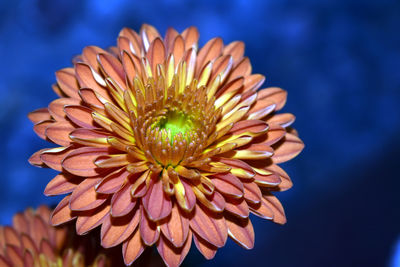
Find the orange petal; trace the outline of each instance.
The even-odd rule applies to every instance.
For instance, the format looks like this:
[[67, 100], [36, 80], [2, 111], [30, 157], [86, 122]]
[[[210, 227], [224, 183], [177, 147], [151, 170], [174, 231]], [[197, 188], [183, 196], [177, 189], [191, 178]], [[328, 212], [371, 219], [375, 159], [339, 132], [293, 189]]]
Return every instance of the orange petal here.
[[110, 133], [100, 130], [79, 128], [74, 130], [70, 133], [69, 138], [73, 140], [76, 144], [77, 143], [81, 144], [85, 146], [96, 147], [109, 147], [108, 140]]
[[276, 163], [280, 163], [285, 162], [295, 157], [303, 150], [304, 146], [303, 142], [296, 136], [292, 134], [288, 133], [287, 133], [284, 138], [278, 143], [276, 147], [274, 145], [274, 154], [272, 157], [273, 162]]
[[86, 88], [82, 88], [79, 90], [79, 94], [82, 100], [89, 106], [97, 111], [100, 111], [104, 113], [104, 103], [108, 101], [102, 96], [98, 93], [93, 90], [94, 89]]
[[[88, 88], [93, 89], [93, 90], [109, 100], [111, 100], [109, 96], [109, 94], [107, 90], [104, 86], [106, 86], [105, 82], [100, 77], [96, 77], [93, 75], [98, 75], [92, 69], [89, 65], [82, 63], [77, 63], [76, 65], [75, 63], [75, 68], [76, 76], [79, 82], [81, 88]], [[99, 82], [103, 83], [103, 87]]]
[[58, 148], [48, 149], [44, 151], [40, 154], [40, 160], [44, 163], [49, 167], [55, 170], [62, 171], [61, 161], [71, 152], [72, 148], [73, 147], [60, 147]]
[[67, 116], [72, 122], [81, 127], [90, 129], [97, 128], [97, 127], [92, 117], [92, 110], [89, 108], [83, 106], [73, 105], [66, 105], [68, 106], [64, 106], [64, 110]]
[[254, 243], [255, 237], [254, 230], [251, 222], [248, 218], [245, 220], [240, 220], [232, 218], [226, 218], [226, 222], [228, 229], [228, 233], [231, 238], [241, 246], [246, 249], [251, 249], [254, 247]]
[[166, 223], [161, 224], [161, 230], [164, 236], [176, 247], [182, 247], [187, 239], [189, 231], [189, 221], [186, 217], [181, 214], [177, 205], [175, 204], [172, 209], [171, 214]]
[[283, 191], [287, 190], [293, 186], [293, 184], [288, 174], [281, 168], [277, 165], [273, 164], [264, 168], [264, 169], [273, 173], [276, 175], [278, 175], [281, 180], [281, 183], [278, 185], [277, 190], [279, 191]]
[[235, 64], [239, 62], [243, 57], [244, 53], [245, 45], [243, 42], [239, 41], [235, 41], [224, 47], [223, 54], [226, 55], [231, 55], [233, 58]]
[[4, 228], [4, 234], [5, 244], [13, 245], [18, 246], [20, 246], [20, 240], [19, 236], [16, 231], [11, 227], [7, 226], [5, 227]]
[[134, 208], [136, 203], [136, 199], [131, 198], [131, 185], [130, 183], [126, 183], [119, 191], [114, 194], [111, 200], [111, 214], [113, 217], [117, 217], [124, 216], [130, 212]]
[[285, 128], [290, 126], [295, 120], [295, 116], [293, 114], [289, 113], [284, 113], [280, 114], [276, 114], [274, 115], [266, 121], [270, 124], [277, 124]]
[[248, 119], [262, 119], [275, 110], [276, 106], [276, 105], [272, 100], [266, 99], [257, 99], [256, 101], [251, 107], [248, 113], [247, 118]]
[[280, 180], [279, 176], [273, 174], [271, 175], [265, 175], [257, 173], [254, 177], [254, 181], [257, 185], [262, 186], [278, 186], [281, 182], [281, 178]]
[[56, 78], [59, 86], [63, 93], [72, 98], [79, 99], [78, 91], [79, 89], [78, 82], [75, 76], [75, 72], [73, 68], [65, 68], [56, 72]]
[[253, 135], [250, 136], [255, 136], [252, 134], [261, 133], [263, 133], [267, 131], [269, 127], [267, 123], [263, 121], [259, 120], [244, 120], [235, 123], [229, 132], [229, 133], [235, 135], [240, 135], [244, 133], [249, 133]]
[[286, 222], [286, 218], [284, 210], [282, 205], [278, 199], [272, 194], [270, 193], [268, 193], [263, 195], [263, 199], [265, 200], [265, 204], [270, 208], [273, 213], [273, 221], [276, 223], [281, 224], [285, 224]]
[[100, 225], [106, 218], [109, 213], [110, 209], [110, 205], [104, 205], [97, 208], [97, 209], [86, 212], [83, 214], [78, 216], [78, 218], [76, 222], [76, 230], [77, 234], [82, 235], [83, 235]]
[[137, 230], [123, 243], [122, 250], [122, 252], [124, 260], [124, 262], [127, 266], [130, 265], [143, 253], [145, 246], [142, 241], [141, 238], [139, 229], [135, 229]]
[[274, 150], [269, 146], [264, 144], [258, 144], [250, 143], [250, 144], [243, 146], [236, 150], [226, 153], [226, 156], [236, 159], [247, 159], [251, 160], [258, 159], [265, 159], [270, 157], [274, 154]]
[[210, 260], [214, 258], [218, 248], [209, 243], [197, 235], [195, 234], [193, 234], [193, 236], [194, 242], [197, 248], [204, 257], [208, 260]]
[[47, 127], [45, 131], [45, 135], [52, 141], [57, 144], [65, 147], [70, 145], [72, 141], [69, 137], [69, 135], [74, 129], [75, 131], [75, 127], [73, 124], [68, 121], [59, 121], [51, 124]]
[[214, 175], [210, 177], [217, 190], [223, 194], [234, 198], [239, 198], [243, 196], [243, 185], [241, 181], [236, 177], [233, 175], [229, 173], [225, 174], [214, 174]]
[[214, 193], [208, 196], [204, 194], [199, 190], [195, 187], [194, 186], [193, 190], [195, 193], [198, 201], [201, 203], [207, 208], [212, 211], [217, 212], [222, 212], [224, 209], [226, 204], [224, 198], [221, 194], [216, 191], [212, 192]]
[[98, 55], [98, 60], [101, 66], [106, 78], [109, 77], [116, 82], [121, 89], [125, 90], [126, 88], [125, 74], [124, 69], [120, 61], [115, 57], [109, 54], [106, 54], [102, 53]]
[[0, 266], [8, 267], [12, 267], [14, 265], [10, 265], [13, 264], [7, 260], [3, 255], [0, 255]]
[[182, 179], [181, 181], [185, 191], [184, 197], [186, 205], [185, 204], [185, 208], [187, 211], [191, 211], [195, 206], [196, 202], [196, 197], [191, 186], [186, 182]]
[[199, 33], [196, 27], [191, 26], [184, 30], [181, 35], [185, 41], [185, 45], [187, 48], [188, 49], [194, 46], [197, 48], [197, 43], [199, 39]]
[[149, 50], [150, 45], [153, 41], [155, 39], [158, 37], [160, 37], [160, 35], [156, 29], [152, 26], [147, 24], [143, 24], [140, 30], [140, 34], [142, 38], [143, 46], [146, 52]]
[[252, 70], [252, 67], [250, 61], [248, 57], [244, 57], [240, 62], [238, 62], [234, 69], [232, 71], [230, 75], [229, 81], [241, 76], [245, 77], [250, 75]]
[[190, 249], [192, 240], [192, 233], [190, 232], [186, 241], [185, 245], [179, 248], [173, 246], [166, 238], [162, 236], [159, 240], [158, 244], [157, 245], [157, 249], [165, 264], [169, 267], [176, 267], [180, 266]]
[[129, 28], [123, 28], [120, 33], [119, 36], [122, 36], [128, 38], [131, 43], [131, 52], [136, 55], [140, 56], [141, 52], [142, 46], [141, 38], [140, 37], [136, 32]]
[[81, 101], [79, 99], [71, 98], [60, 98], [51, 102], [48, 107], [48, 110], [52, 117], [58, 121], [59, 121], [65, 120], [66, 116], [65, 118], [64, 106], [69, 105], [79, 105]]
[[40, 157], [43, 152], [49, 149], [50, 148], [45, 148], [36, 152], [29, 158], [28, 162], [32, 165], [40, 167], [44, 167], [44, 163], [42, 161]]
[[217, 37], [212, 39], [205, 44], [200, 50], [198, 54], [197, 61], [196, 69], [196, 73], [199, 74], [200, 71], [207, 62], [215, 60], [215, 59], [221, 55], [223, 47], [223, 42], [221, 38]]
[[246, 200], [246, 201], [256, 204], [260, 203], [262, 194], [261, 195], [261, 191], [257, 184], [253, 182], [243, 182], [244, 190], [244, 197]]
[[140, 211], [141, 210], [137, 209], [128, 215], [123, 217], [114, 218], [109, 215], [107, 217], [104, 221], [101, 227], [101, 245], [105, 248], [109, 248], [118, 245], [126, 240], [134, 232], [138, 225], [140, 218]]
[[275, 110], [277, 111], [281, 109], [282, 109], [286, 102], [287, 96], [287, 92], [284, 90], [280, 88], [274, 87], [270, 87], [258, 91], [258, 101], [265, 100], [263, 99], [268, 100], [274, 102], [276, 105]]
[[70, 209], [74, 211], [82, 211], [93, 210], [101, 205], [107, 200], [107, 196], [99, 194], [95, 191], [95, 185], [102, 180], [101, 178], [88, 178], [83, 180], [75, 189], [72, 194], [70, 200]]
[[47, 108], [41, 108], [39, 109], [38, 109], [29, 113], [28, 116], [29, 120], [30, 120], [35, 124], [36, 124], [41, 121], [51, 120], [52, 119], [50, 114]]
[[245, 76], [244, 79], [244, 88], [243, 92], [248, 93], [246, 94], [251, 94], [257, 91], [259, 87], [263, 84], [265, 80], [265, 76], [258, 74], [251, 74], [253, 75]]
[[76, 218], [76, 214], [75, 214], [70, 210], [69, 205], [70, 195], [67, 195], [64, 199], [60, 201], [56, 208], [53, 211], [51, 217], [51, 223], [53, 226], [57, 226], [66, 222], [68, 222]]
[[153, 74], [154, 76], [156, 72], [156, 70], [157, 64], [161, 64], [164, 63], [165, 59], [165, 48], [163, 42], [160, 38], [156, 38], [150, 45], [147, 55], [147, 57], [152, 68]]
[[82, 56], [83, 62], [87, 63], [90, 66], [97, 72], [99, 68], [97, 58], [99, 53], [104, 53], [108, 54], [106, 51], [99, 47], [95, 46], [88, 46], [84, 48], [82, 52]]
[[51, 125], [51, 124], [55, 122], [52, 120], [48, 120], [44, 121], [41, 121], [34, 125], [33, 129], [36, 134], [41, 138], [45, 140], [46, 140], [46, 137], [45, 132], [47, 127]]
[[220, 158], [217, 160], [231, 167], [230, 172], [235, 176], [239, 178], [248, 179], [254, 177], [255, 173], [251, 166], [246, 163], [243, 161], [236, 159], [224, 158]]
[[160, 231], [159, 227], [157, 227], [156, 223], [153, 222], [149, 219], [148, 219], [146, 214], [143, 208], [141, 206], [141, 212], [140, 229], [140, 233], [143, 241], [147, 246], [151, 246], [155, 243], [156, 243], [160, 236]]
[[79, 176], [88, 177], [96, 176], [103, 171], [94, 164], [95, 159], [102, 155], [108, 155], [108, 148], [81, 147], [73, 150], [68, 156], [63, 159], [62, 163], [62, 167], [71, 173]]
[[10, 260], [11, 264], [11, 266], [23, 266], [24, 263], [23, 262], [22, 254], [20, 251], [19, 247], [12, 245], [6, 245], [4, 249], [4, 253], [9, 257], [6, 257]]
[[227, 237], [227, 228], [225, 220], [223, 216], [217, 215], [207, 211], [201, 205], [196, 205], [192, 219], [190, 221], [190, 228], [197, 234], [208, 242], [217, 247], [224, 247]]
[[54, 249], [48, 240], [44, 239], [42, 239], [40, 243], [40, 252], [44, 254], [48, 259], [54, 262], [56, 259], [56, 257]]
[[60, 173], [49, 182], [46, 187], [43, 193], [47, 196], [66, 194], [72, 192], [78, 185], [82, 180], [81, 178], [67, 173]]
[[156, 181], [153, 179], [150, 180], [149, 188], [146, 194], [142, 199], [142, 204], [145, 209], [150, 220], [154, 221], [158, 221], [166, 217], [171, 213], [172, 205], [170, 198], [167, 194], [165, 194], [163, 189], [162, 182], [158, 177], [153, 177], [158, 180]]
[[114, 172], [108, 175], [104, 178], [95, 186], [96, 192], [103, 194], [113, 194], [119, 190], [123, 186], [127, 179], [130, 174], [125, 168], [121, 168], [121, 169]]
[[34, 255], [37, 255], [38, 253], [38, 249], [34, 243], [31, 237], [25, 233], [21, 235], [21, 244], [23, 249], [29, 251]]
[[[28, 225], [29, 227], [28, 222], [25, 217], [24, 214], [20, 213], [17, 213], [17, 214], [13, 216], [12, 223], [13, 228], [17, 230], [20, 233], [28, 233], [29, 230]], [[0, 243], [1, 245], [1, 240]]]
[[227, 198], [226, 201], [225, 210], [236, 216], [240, 217], [241, 218], [248, 218], [249, 214], [249, 208], [245, 200], [246, 199], [233, 199]]
[[256, 205], [252, 205], [251, 203], [250, 209], [252, 213], [264, 219], [271, 220], [273, 219], [274, 215], [273, 210], [270, 208], [268, 203], [264, 197], [262, 197], [260, 203]]

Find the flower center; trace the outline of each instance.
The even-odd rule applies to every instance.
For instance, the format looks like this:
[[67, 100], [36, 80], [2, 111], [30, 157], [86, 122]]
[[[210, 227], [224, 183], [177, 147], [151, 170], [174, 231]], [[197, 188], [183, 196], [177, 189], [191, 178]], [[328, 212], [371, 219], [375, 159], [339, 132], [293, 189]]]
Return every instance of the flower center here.
[[168, 133], [168, 137], [171, 142], [173, 142], [175, 136], [180, 133], [184, 136], [190, 131], [195, 130], [196, 126], [194, 121], [192, 117], [181, 111], [174, 109], [175, 110], [170, 110], [166, 112], [166, 114], [161, 115], [158, 119], [153, 125], [153, 128], [159, 128], [159, 130], [164, 130]]

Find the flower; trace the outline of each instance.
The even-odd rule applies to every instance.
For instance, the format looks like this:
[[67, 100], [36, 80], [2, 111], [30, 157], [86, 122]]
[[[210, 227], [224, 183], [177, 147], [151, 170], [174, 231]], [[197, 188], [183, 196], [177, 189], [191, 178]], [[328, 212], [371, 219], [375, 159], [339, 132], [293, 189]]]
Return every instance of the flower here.
[[188, 252], [193, 240], [199, 251], [208, 259], [213, 258], [218, 248], [224, 247], [228, 235], [240, 245], [248, 249], [254, 246], [254, 233], [249, 213], [283, 224], [286, 220], [282, 205], [272, 192], [285, 190], [293, 186], [290, 177], [276, 164], [293, 159], [304, 147], [295, 130], [290, 127], [295, 118], [289, 113], [277, 113], [285, 104], [287, 92], [279, 88], [259, 89], [265, 78], [259, 74], [253, 74], [249, 59], [244, 56], [244, 44], [238, 41], [225, 45], [220, 38], [214, 38], [198, 49], [199, 33], [195, 27], [189, 27], [180, 34], [175, 29], [169, 29], [163, 39], [153, 26], [143, 25], [139, 33], [125, 27], [120, 33], [117, 45], [107, 51], [95, 46], [84, 47], [82, 54], [74, 58], [74, 67], [56, 71], [57, 83], [52, 87], [59, 97], [46, 108], [33, 111], [28, 117], [35, 123], [34, 130], [42, 138], [56, 143], [59, 147], [39, 150], [30, 159], [31, 164], [50, 167], [61, 172], [46, 186], [45, 195], [67, 194], [52, 214], [52, 224], [57, 225], [76, 219], [76, 232], [83, 235], [101, 224], [101, 245], [106, 248], [122, 244], [124, 261], [128, 265], [135, 261], [147, 246], [155, 245], [167, 266], [179, 266]]
[[13, 218], [13, 226], [0, 226], [0, 266], [6, 267], [17, 266], [23, 266], [27, 267], [40, 266], [56, 267], [69, 266], [83, 267], [85, 266], [100, 267], [111, 266], [110, 262], [106, 255], [101, 253], [90, 255], [93, 251], [93, 246], [89, 247], [91, 237], [78, 237], [74, 232], [71, 236], [71, 227], [67, 226], [58, 227], [54, 227], [49, 223], [51, 211], [47, 206], [41, 206], [36, 210], [28, 209], [21, 213], [16, 214]]

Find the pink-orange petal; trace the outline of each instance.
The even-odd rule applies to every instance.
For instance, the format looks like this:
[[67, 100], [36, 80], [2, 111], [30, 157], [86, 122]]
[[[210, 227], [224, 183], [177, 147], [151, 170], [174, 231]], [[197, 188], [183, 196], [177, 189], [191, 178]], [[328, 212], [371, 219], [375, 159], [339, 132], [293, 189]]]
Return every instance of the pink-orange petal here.
[[29, 120], [30, 120], [35, 124], [36, 124], [41, 121], [51, 120], [52, 119], [50, 114], [47, 108], [41, 108], [39, 109], [38, 109], [29, 113], [28, 116]]
[[47, 196], [66, 194], [72, 192], [78, 185], [82, 180], [82, 178], [77, 176], [72, 175], [67, 173], [60, 173], [49, 182], [46, 187], [43, 193]]
[[83, 235], [100, 225], [104, 221], [110, 210], [110, 206], [107, 204], [105, 204], [101, 206], [94, 210], [89, 211], [79, 215], [76, 222], [76, 230], [77, 234], [82, 235]]
[[284, 128], [288, 127], [292, 124], [293, 124], [295, 120], [295, 116], [293, 114], [289, 113], [284, 113], [280, 114], [276, 114], [274, 115], [266, 121], [270, 124], [277, 124], [283, 127]]
[[245, 200], [246, 199], [233, 199], [227, 198], [226, 200], [225, 211], [227, 211], [231, 213], [233, 215], [242, 218], [247, 218], [249, 215], [249, 208]]
[[92, 117], [92, 109], [91, 109], [87, 107], [75, 105], [66, 105], [65, 107], [64, 105], [64, 110], [68, 118], [74, 123], [80, 127], [84, 128], [93, 129], [98, 127]]
[[236, 177], [233, 175], [229, 173], [224, 173], [226, 174], [214, 174], [214, 175], [210, 177], [216, 189], [223, 194], [234, 198], [239, 198], [243, 196], [243, 185], [241, 181]]
[[70, 145], [72, 141], [69, 137], [69, 134], [76, 128], [73, 124], [68, 121], [58, 121], [51, 124], [46, 128], [45, 133], [46, 137], [47, 137], [52, 141], [57, 144], [65, 147]]
[[261, 191], [257, 184], [253, 182], [243, 182], [244, 190], [244, 197], [246, 200], [247, 201], [251, 203], [256, 204], [260, 203], [262, 194], [261, 195]]
[[120, 244], [130, 237], [130, 235], [134, 232], [138, 225], [140, 218], [140, 210], [136, 209], [126, 216], [117, 218], [113, 218], [110, 214], [107, 217], [103, 222], [101, 229], [101, 244], [104, 248], [108, 248], [113, 247]]
[[58, 121], [62, 121], [66, 119], [65, 117], [64, 106], [69, 105], [79, 105], [81, 101], [79, 99], [71, 98], [60, 98], [51, 102], [48, 107], [48, 110], [51, 115], [54, 119]]
[[188, 237], [186, 241], [184, 246], [178, 248], [172, 245], [165, 237], [161, 236], [158, 243], [157, 242], [157, 247], [158, 251], [164, 262], [168, 267], [176, 267], [180, 266], [190, 249], [192, 240], [192, 234], [193, 233], [189, 232]]
[[148, 219], [146, 213], [142, 207], [141, 206], [141, 211], [140, 230], [140, 234], [144, 243], [148, 246], [151, 246], [157, 242], [160, 236], [160, 231], [156, 223], [152, 222], [149, 218]]
[[208, 260], [210, 260], [214, 258], [218, 248], [209, 243], [197, 235], [193, 233], [193, 239], [195, 244], [197, 248], [204, 257]]
[[51, 125], [51, 124], [55, 122], [52, 120], [44, 120], [46, 121], [41, 121], [35, 124], [33, 128], [34, 131], [40, 138], [45, 139], [46, 139], [46, 137], [45, 132], [47, 127]]
[[61, 148], [52, 149], [48, 149], [44, 151], [40, 154], [40, 160], [44, 163], [49, 167], [55, 170], [62, 171], [62, 160], [74, 149], [71, 147], [59, 147]]
[[106, 54], [102, 53], [98, 55], [98, 60], [102, 69], [106, 75], [104, 76], [109, 77], [115, 81], [121, 89], [125, 90], [126, 88], [125, 75], [124, 69], [120, 61], [115, 57], [109, 54]]
[[56, 78], [59, 86], [63, 93], [72, 98], [79, 99], [79, 97], [78, 92], [79, 88], [77, 80], [75, 76], [75, 72], [73, 68], [65, 68], [56, 72]]
[[[162, 219], [167, 217], [171, 212], [172, 207], [172, 203], [169, 196], [164, 192], [162, 182], [158, 177], [154, 177], [155, 179], [151, 179], [148, 190], [146, 194], [142, 199], [142, 204], [145, 209], [150, 220], [154, 221], [158, 221]], [[153, 181], [156, 179], [157, 181]]]
[[277, 111], [281, 109], [282, 109], [286, 102], [287, 96], [287, 92], [284, 90], [280, 88], [274, 87], [269, 87], [271, 88], [266, 88], [258, 91], [258, 98], [259, 100], [266, 99], [270, 100], [276, 104], [275, 110]]
[[142, 241], [141, 238], [139, 228], [137, 228], [135, 232], [124, 242], [122, 248], [122, 252], [124, 260], [125, 265], [130, 265], [143, 253], [145, 246]]
[[296, 136], [292, 134], [288, 133], [287, 133], [283, 139], [278, 143], [276, 147], [274, 145], [274, 155], [271, 157], [274, 163], [280, 163], [288, 161], [292, 159], [298, 155], [303, 149], [304, 147], [304, 143]]
[[119, 217], [127, 215], [128, 213], [132, 211], [136, 204], [136, 199], [132, 198], [131, 193], [131, 185], [130, 183], [126, 183], [119, 191], [114, 194], [111, 200], [111, 215], [114, 217]]
[[99, 183], [102, 178], [87, 178], [80, 183], [75, 189], [71, 195], [70, 202], [70, 209], [74, 211], [83, 211], [92, 210], [98, 207], [104, 203], [107, 199], [107, 195], [98, 194], [95, 190], [95, 185]]
[[176, 247], [182, 247], [187, 239], [189, 231], [189, 222], [188, 218], [181, 213], [178, 207], [175, 203], [172, 208], [171, 214], [167, 222], [161, 224], [161, 230], [164, 236]]
[[251, 222], [250, 219], [241, 220], [233, 218], [226, 218], [226, 222], [228, 229], [228, 233], [231, 238], [241, 246], [246, 249], [251, 249], [254, 247], [255, 235], [253, 227]]
[[106, 194], [112, 194], [118, 191], [124, 184], [127, 180], [130, 173], [125, 169], [127, 168], [122, 168], [108, 175], [104, 178], [97, 184], [95, 188], [97, 193]]
[[190, 228], [201, 237], [213, 245], [217, 247], [224, 247], [227, 237], [227, 228], [225, 220], [223, 216], [211, 213], [205, 209], [200, 205], [196, 205], [193, 216], [190, 221]]
[[273, 217], [273, 221], [276, 223], [281, 224], [285, 224], [286, 222], [286, 218], [284, 210], [282, 205], [278, 199], [272, 194], [270, 193], [268, 193], [263, 195], [263, 199], [265, 200], [265, 204], [271, 209], [274, 215]]
[[62, 167], [71, 173], [80, 176], [87, 177], [91, 177], [99, 175], [103, 170], [99, 168], [94, 164], [94, 160], [100, 156], [104, 155], [108, 155], [108, 148], [81, 147], [74, 150], [65, 157], [62, 162]]
[[76, 218], [76, 214], [75, 214], [70, 210], [69, 205], [70, 195], [67, 195], [64, 199], [60, 201], [56, 208], [53, 211], [51, 217], [51, 222], [53, 226], [57, 226], [70, 221]]
[[258, 216], [264, 219], [271, 220], [274, 218], [274, 213], [266, 199], [263, 196], [260, 203], [256, 205], [251, 205], [250, 207], [250, 211], [257, 216]]

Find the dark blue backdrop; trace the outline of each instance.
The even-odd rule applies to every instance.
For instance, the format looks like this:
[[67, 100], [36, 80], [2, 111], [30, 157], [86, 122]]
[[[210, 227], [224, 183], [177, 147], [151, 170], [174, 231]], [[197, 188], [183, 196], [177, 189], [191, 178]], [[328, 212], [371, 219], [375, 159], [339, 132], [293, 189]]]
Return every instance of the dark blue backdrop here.
[[397, 238], [400, 234], [400, 180], [398, 159], [400, 148], [399, 136], [400, 132], [400, 1], [391, 0], [365, 1], [347, 0], [252, 1], [246, 0], [210, 1], [124, 1], [36, 0], [4, 1], [0, 4], [0, 170], [0, 224], [10, 224], [12, 215], [28, 206], [36, 206], [42, 203], [56, 204], [59, 198], [46, 198], [41, 194], [46, 184], [57, 172], [32, 167], [27, 162], [27, 157], [47, 144], [33, 133], [31, 124], [26, 117], [27, 112], [47, 105], [55, 96], [50, 87], [55, 80], [54, 72], [71, 64], [69, 59], [87, 45], [106, 47], [115, 43], [118, 32], [124, 25], [138, 30], [143, 22], [154, 24], [163, 34], [169, 25], [181, 30], [190, 25], [198, 26], [201, 34], [201, 44], [213, 37], [220, 36], [227, 42], [239, 39], [246, 43], [246, 53], [251, 59], [254, 72], [265, 74], [267, 78], [265, 86], [279, 86], [290, 92], [285, 110], [298, 116], [295, 125], [307, 147], [299, 157], [284, 166], [295, 183], [292, 190], [278, 195], [286, 209], [288, 224], [281, 226], [253, 217], [256, 234], [256, 247], [250, 251], [243, 250], [231, 241], [219, 251], [213, 261], [204, 261], [198, 252], [192, 251], [185, 262], [187, 266], [298, 266], [396, 266], [394, 256]]

